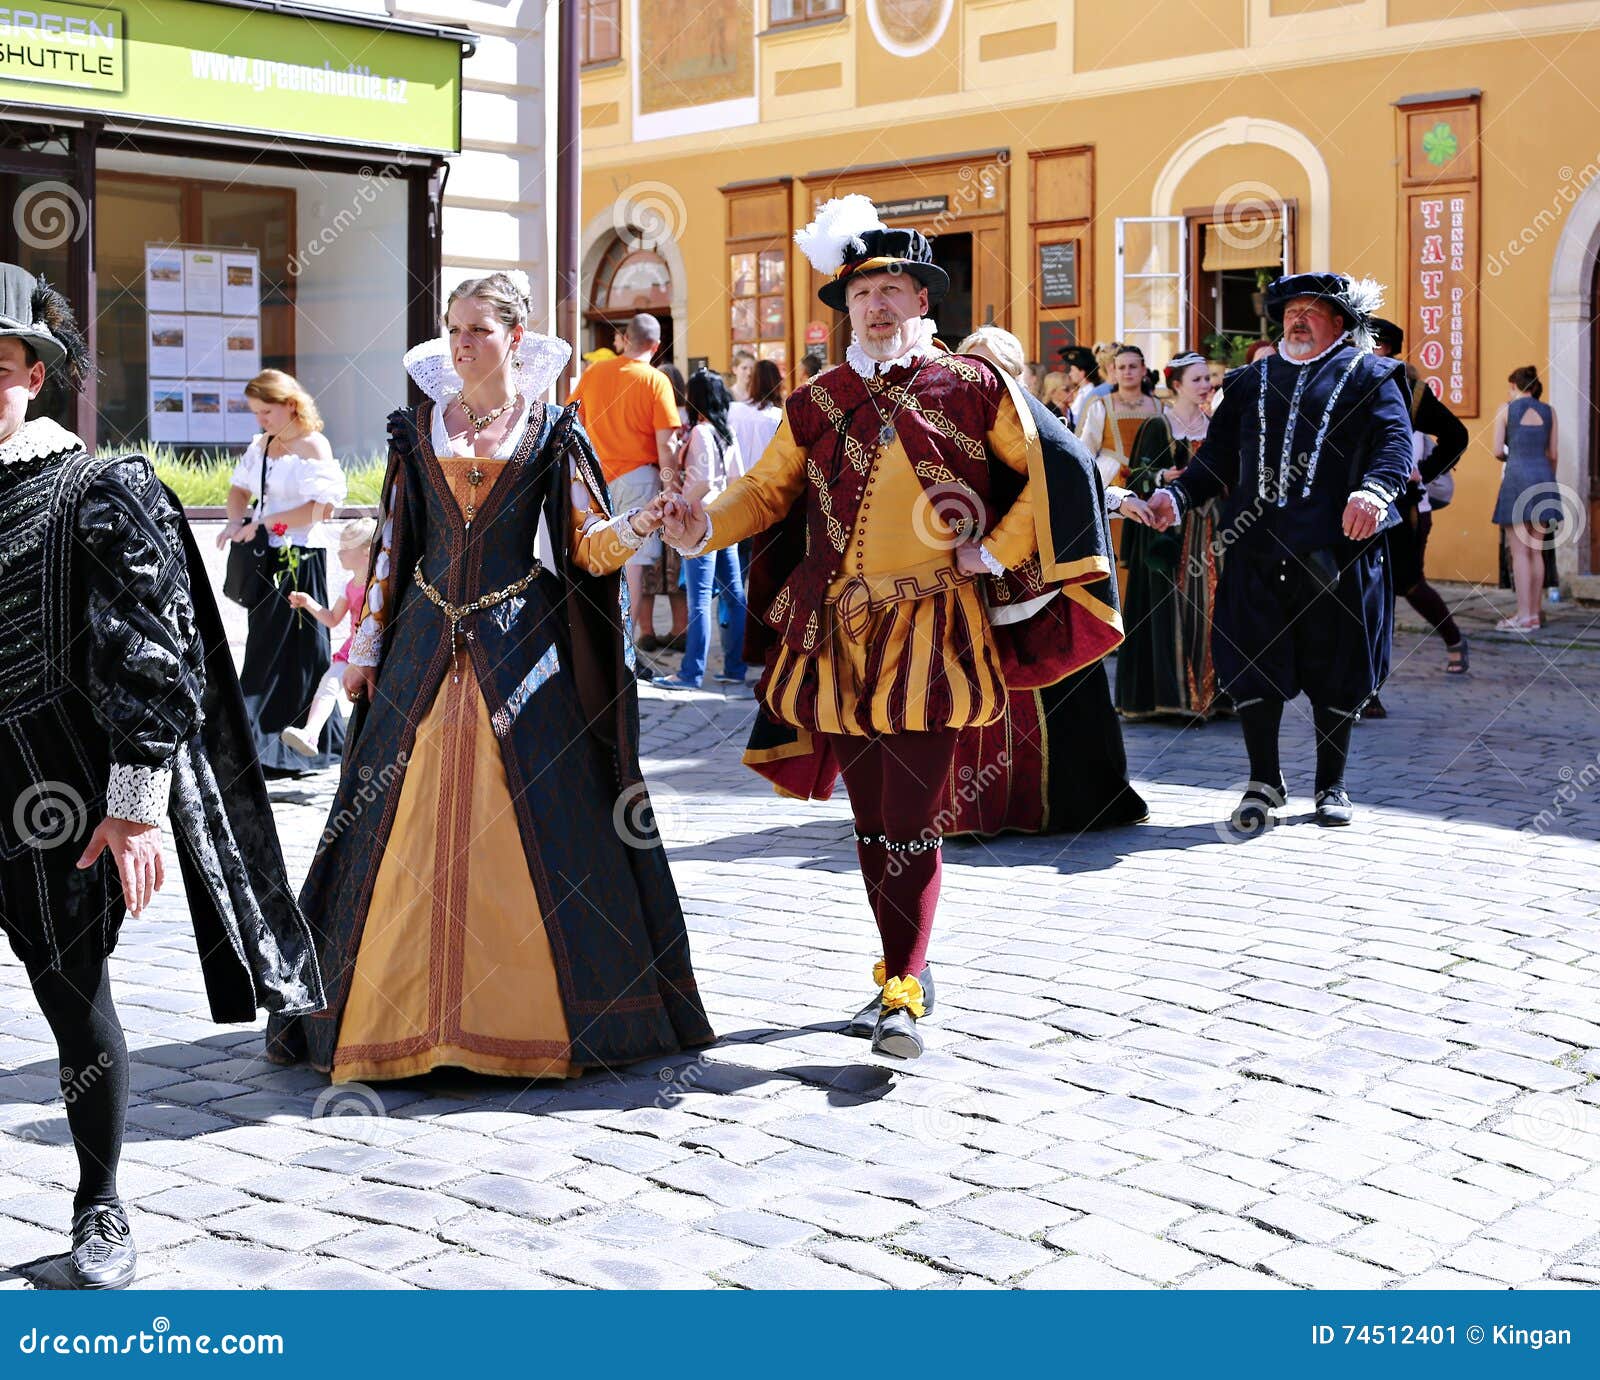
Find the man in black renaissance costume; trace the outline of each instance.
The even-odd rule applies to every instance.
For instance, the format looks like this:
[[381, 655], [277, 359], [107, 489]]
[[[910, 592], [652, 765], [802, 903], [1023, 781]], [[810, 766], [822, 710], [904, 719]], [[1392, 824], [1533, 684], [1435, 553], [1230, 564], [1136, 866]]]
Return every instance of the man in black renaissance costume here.
[[80, 1168], [66, 1281], [86, 1289], [124, 1288], [136, 1271], [136, 1255], [116, 1180], [128, 1097], [129, 1061], [106, 970], [126, 909], [138, 917], [164, 883], [161, 824], [170, 817], [213, 1019], [250, 1022], [258, 1011], [307, 1011], [321, 1006], [322, 991], [309, 933], [290, 890], [221, 621], [180, 507], [143, 457], [92, 459], [81, 440], [41, 413], [76, 392], [91, 366], [84, 343], [62, 296], [16, 265], [0, 264], [0, 924], [24, 968], [59, 1047], [61, 1087]]
[[1171, 526], [1191, 507], [1227, 493], [1217, 537], [1228, 550], [1218, 588], [1212, 645], [1218, 680], [1236, 704], [1249, 756], [1251, 779], [1233, 819], [1243, 833], [1264, 830], [1288, 795], [1279, 764], [1279, 731], [1284, 705], [1303, 691], [1311, 703], [1317, 740], [1316, 821], [1323, 825], [1348, 825], [1353, 812], [1344, 777], [1353, 723], [1389, 672], [1393, 589], [1381, 533], [1395, 522], [1394, 500], [1406, 487], [1412, 460], [1408, 397], [1401, 363], [1372, 353], [1371, 320], [1382, 301], [1378, 284], [1329, 272], [1282, 276], [1267, 289], [1267, 313], [1284, 328], [1278, 350], [1226, 376], [1224, 395], [1196, 459], [1148, 504], [1158, 526]]

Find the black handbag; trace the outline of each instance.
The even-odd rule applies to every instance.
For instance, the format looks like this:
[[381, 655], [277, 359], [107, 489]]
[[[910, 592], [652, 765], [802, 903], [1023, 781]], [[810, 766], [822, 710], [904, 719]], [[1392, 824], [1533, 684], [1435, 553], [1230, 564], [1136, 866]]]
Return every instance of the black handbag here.
[[258, 523], [256, 532], [249, 542], [231, 542], [228, 549], [223, 589], [225, 598], [251, 611], [274, 593], [276, 587], [272, 579], [271, 568], [276, 562], [276, 555], [270, 544], [268, 532], [258, 522], [265, 504], [266, 492], [267, 452], [273, 438], [267, 437], [263, 445], [259, 496], [254, 507], [254, 518]]

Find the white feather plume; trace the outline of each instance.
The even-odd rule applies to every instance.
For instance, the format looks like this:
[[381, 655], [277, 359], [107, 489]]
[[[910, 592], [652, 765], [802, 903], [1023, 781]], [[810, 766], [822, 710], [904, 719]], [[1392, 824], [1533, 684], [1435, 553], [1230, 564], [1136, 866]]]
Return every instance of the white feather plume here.
[[847, 248], [853, 246], [858, 252], [865, 253], [865, 244], [861, 237], [867, 231], [886, 229], [870, 199], [858, 192], [827, 201], [818, 211], [814, 221], [794, 235], [795, 241], [817, 272], [831, 277], [844, 265]]
[[1373, 277], [1347, 278], [1348, 285], [1345, 295], [1345, 301], [1358, 318], [1350, 333], [1353, 342], [1359, 349], [1371, 351], [1375, 343], [1375, 335], [1370, 319], [1383, 307], [1385, 300], [1385, 287]]

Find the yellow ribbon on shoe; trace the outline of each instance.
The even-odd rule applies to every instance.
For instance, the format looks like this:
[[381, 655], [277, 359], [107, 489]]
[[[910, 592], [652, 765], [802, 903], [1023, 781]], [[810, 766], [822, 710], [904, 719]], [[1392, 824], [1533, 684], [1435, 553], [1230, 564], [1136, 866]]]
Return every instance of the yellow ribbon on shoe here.
[[885, 961], [881, 959], [875, 963], [872, 971], [873, 983], [881, 989], [887, 981], [887, 973]]
[[908, 1009], [915, 1018], [921, 1019], [925, 1012], [923, 987], [917, 977], [908, 976], [889, 979], [883, 986], [882, 997], [882, 1007], [884, 1011]]

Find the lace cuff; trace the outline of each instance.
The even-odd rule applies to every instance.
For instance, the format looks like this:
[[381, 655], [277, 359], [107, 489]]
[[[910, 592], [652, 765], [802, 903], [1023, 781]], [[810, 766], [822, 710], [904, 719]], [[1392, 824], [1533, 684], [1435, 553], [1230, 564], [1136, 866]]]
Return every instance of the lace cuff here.
[[713, 530], [713, 523], [708, 511], [705, 515], [706, 530], [701, 540], [694, 547], [683, 547], [677, 548], [681, 557], [686, 559], [696, 557], [704, 553], [712, 540]]
[[172, 773], [170, 768], [154, 768], [114, 763], [111, 767], [107, 792], [106, 812], [109, 817], [148, 825], [161, 826], [167, 817], [171, 788]]
[[980, 557], [989, 573], [998, 578], [1006, 575], [1007, 569], [993, 554], [986, 545], [979, 543], [977, 548]]
[[651, 534], [640, 535], [632, 526], [632, 518], [643, 510], [635, 507], [603, 524], [603, 528], [609, 528], [623, 545], [634, 551], [641, 549]]
[[352, 636], [347, 656], [349, 664], [363, 667], [374, 668], [380, 664], [383, 641], [383, 629], [374, 617], [368, 614]]
[[1189, 505], [1187, 498], [1182, 489], [1173, 484], [1160, 491], [1164, 491], [1172, 498], [1179, 520], [1183, 518]]
[[1381, 484], [1376, 481], [1369, 480], [1363, 483], [1351, 496], [1366, 494], [1376, 499], [1383, 504], [1385, 508], [1394, 502], [1396, 495], [1385, 489]]
[[1119, 511], [1124, 500], [1132, 494], [1131, 490], [1112, 485], [1105, 488], [1105, 509], [1108, 514], [1115, 514]]

